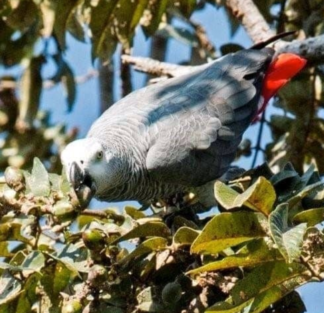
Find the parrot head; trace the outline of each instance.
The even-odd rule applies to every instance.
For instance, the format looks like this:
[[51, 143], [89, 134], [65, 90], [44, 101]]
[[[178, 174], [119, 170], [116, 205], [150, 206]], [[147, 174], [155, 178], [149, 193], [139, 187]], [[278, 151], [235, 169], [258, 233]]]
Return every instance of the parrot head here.
[[110, 150], [98, 140], [94, 138], [86, 138], [84, 139], [77, 140], [67, 145], [67, 147], [61, 152], [61, 160], [66, 172], [66, 175], [71, 185], [78, 195], [85, 192], [86, 194], [100, 198], [100, 195], [105, 193], [107, 191], [107, 187], [112, 188], [118, 186], [119, 177], [118, 168], [118, 158], [114, 156], [113, 151]]

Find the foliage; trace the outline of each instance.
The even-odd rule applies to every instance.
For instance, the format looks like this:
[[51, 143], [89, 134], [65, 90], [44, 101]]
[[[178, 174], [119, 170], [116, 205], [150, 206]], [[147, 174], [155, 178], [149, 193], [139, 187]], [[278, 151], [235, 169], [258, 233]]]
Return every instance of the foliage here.
[[[0, 264], [0, 285], [2, 289], [0, 300], [0, 312], [99, 312], [233, 312], [240, 312], [244, 309], [250, 312], [262, 312], [279, 300], [287, 311], [294, 307], [297, 313], [305, 311], [302, 301], [294, 291], [297, 287], [310, 281], [322, 281], [324, 271], [324, 234], [314, 226], [324, 220], [324, 186], [313, 166], [301, 177], [290, 165], [274, 176], [266, 164], [227, 184], [215, 183], [215, 194], [220, 206], [221, 213], [204, 219], [198, 217], [187, 219], [183, 213], [187, 208], [165, 215], [164, 210], [157, 210], [152, 214], [127, 206], [122, 213], [110, 208], [101, 211], [82, 209], [64, 176], [48, 174], [41, 162], [36, 158], [31, 173], [10, 168], [5, 171], [5, 182], [0, 189], [1, 205], [0, 252], [3, 260]], [[286, 296], [294, 302], [285, 301]]]
[[[324, 220], [324, 188], [319, 175], [323, 174], [324, 121], [321, 115], [323, 104], [323, 69], [321, 65], [312, 65], [282, 90], [274, 105], [285, 114], [274, 113], [264, 121], [271, 131], [272, 141], [263, 149], [258, 141], [255, 147], [247, 138], [240, 146], [238, 157], [262, 151], [271, 168], [265, 165], [250, 171], [228, 184], [219, 182], [215, 184], [215, 196], [219, 204], [220, 213], [201, 218], [195, 206], [174, 208], [171, 214], [152, 206], [152, 213], [128, 206], [121, 212], [111, 209], [97, 211], [85, 209], [69, 186], [64, 176], [51, 173], [61, 171], [58, 154], [65, 145], [76, 137], [77, 129], [67, 132], [65, 124], [51, 125], [49, 112], [42, 112], [42, 95], [45, 89], [60, 84], [64, 87], [67, 111], [72, 111], [76, 101], [78, 79], [67, 60], [68, 47], [66, 39], [68, 33], [77, 40], [91, 44], [91, 56], [95, 67], [97, 57], [104, 63], [112, 63], [113, 53], [130, 53], [139, 26], [147, 38], [152, 37], [152, 55], [166, 55], [167, 44], [171, 39], [179, 41], [191, 49], [189, 64], [199, 64], [217, 56], [240, 50], [243, 46], [231, 41], [215, 49], [203, 27], [189, 17], [198, 10], [224, 9], [232, 36], [241, 26], [222, 0], [199, 1], [189, 0], [168, 1], [164, 0], [6, 0], [0, 2], [0, 65], [6, 69], [19, 69], [16, 77], [6, 75], [0, 76], [0, 169], [5, 172], [5, 180], [0, 184], [0, 313], [5, 312], [189, 312], [304, 312], [305, 308], [296, 288], [310, 281], [322, 281], [324, 269], [324, 236], [318, 225]], [[323, 34], [323, 0], [254, 0], [269, 24], [278, 31], [297, 30], [299, 38]], [[49, 77], [44, 77], [43, 71], [49, 62], [55, 63], [55, 73]], [[304, 173], [305, 164], [316, 164], [317, 172], [312, 166]], [[126, 74], [122, 83], [132, 80]]]

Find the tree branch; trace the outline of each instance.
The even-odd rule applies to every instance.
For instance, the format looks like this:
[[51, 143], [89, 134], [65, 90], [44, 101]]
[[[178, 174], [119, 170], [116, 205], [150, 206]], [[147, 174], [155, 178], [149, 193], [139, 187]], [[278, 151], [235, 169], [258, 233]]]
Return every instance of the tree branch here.
[[290, 52], [288, 53], [293, 53], [301, 56], [305, 58], [312, 63], [323, 63], [324, 59], [324, 34], [316, 37], [312, 37], [304, 40], [295, 40], [289, 43], [282, 41], [278, 42], [275, 46], [277, 54], [285, 53]]
[[246, 31], [254, 43], [257, 43], [265, 40], [275, 35], [275, 34], [270, 28], [268, 24], [252, 0], [226, 0], [226, 5], [232, 14], [239, 20]]
[[134, 68], [139, 71], [157, 76], [166, 76], [173, 77], [180, 76], [184, 74], [188, 73], [195, 68], [192, 66], [184, 66], [163, 62], [157, 61], [150, 58], [141, 57], [137, 57], [126, 55], [122, 55], [122, 62], [134, 65]]

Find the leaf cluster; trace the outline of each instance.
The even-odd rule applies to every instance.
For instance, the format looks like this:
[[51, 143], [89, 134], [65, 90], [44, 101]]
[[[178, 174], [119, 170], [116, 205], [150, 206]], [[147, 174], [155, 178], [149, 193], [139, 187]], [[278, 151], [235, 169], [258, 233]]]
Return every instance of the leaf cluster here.
[[[305, 311], [302, 301], [294, 289], [310, 281], [319, 281], [323, 279], [324, 265], [323, 261], [324, 236], [316, 226], [324, 220], [324, 186], [313, 166], [301, 176], [288, 164], [279, 174], [273, 174], [266, 164], [227, 184], [219, 182], [215, 183], [215, 194], [221, 213], [205, 218], [198, 217], [193, 207], [185, 207], [178, 211], [165, 215], [164, 211], [143, 212], [127, 205], [122, 213], [110, 208], [98, 211], [85, 209], [88, 204], [80, 203], [63, 175], [49, 174], [39, 160], [35, 158], [33, 169], [29, 172], [8, 168], [5, 173], [5, 183], [1, 185], [0, 262], [0, 312], [134, 312], [242, 312], [267, 312], [269, 305], [275, 311], [276, 305], [301, 312]], [[190, 211], [196, 218], [188, 218]]]

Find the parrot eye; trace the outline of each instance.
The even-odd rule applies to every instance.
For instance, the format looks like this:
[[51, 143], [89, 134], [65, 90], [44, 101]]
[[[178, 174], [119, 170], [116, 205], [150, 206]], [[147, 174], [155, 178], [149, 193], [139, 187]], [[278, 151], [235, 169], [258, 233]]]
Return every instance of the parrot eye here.
[[103, 152], [101, 151], [100, 150], [97, 154], [97, 159], [99, 159], [97, 160], [102, 159], [103, 155]]

